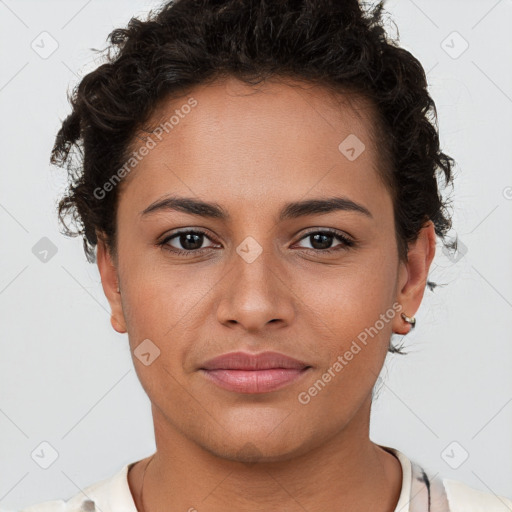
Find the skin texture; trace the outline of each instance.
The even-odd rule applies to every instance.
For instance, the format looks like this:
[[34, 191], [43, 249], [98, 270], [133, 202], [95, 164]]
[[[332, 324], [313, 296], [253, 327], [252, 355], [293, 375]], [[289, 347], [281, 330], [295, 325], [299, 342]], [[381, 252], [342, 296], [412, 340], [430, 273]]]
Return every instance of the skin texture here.
[[[160, 356], [147, 366], [134, 356], [134, 365], [142, 385], [151, 400], [157, 452], [146, 473], [144, 488], [144, 511], [196, 509], [200, 511], [333, 511], [338, 510], [392, 512], [400, 494], [402, 474], [398, 460], [368, 439], [372, 390], [385, 359], [391, 333], [407, 334], [411, 327], [396, 313], [308, 404], [299, 403], [298, 394], [309, 389], [349, 348], [354, 339], [397, 302], [408, 316], [414, 316], [421, 302], [436, 243], [433, 222], [426, 223], [416, 242], [410, 245], [407, 264], [398, 260], [391, 197], [375, 170], [380, 158], [369, 137], [370, 112], [362, 102], [347, 102], [319, 87], [271, 81], [254, 88], [232, 78], [192, 88], [188, 94], [198, 102], [137, 166], [123, 186], [117, 211], [118, 259], [112, 257], [102, 242], [98, 244], [97, 259], [103, 287], [112, 309], [112, 325], [119, 333], [128, 332], [131, 351], [147, 338], [160, 349]], [[236, 350], [257, 353], [272, 349], [306, 362], [313, 367], [298, 380], [277, 391], [249, 395], [225, 390], [208, 381], [197, 369], [209, 358]], [[347, 197], [371, 211], [371, 218], [354, 211], [333, 211], [278, 222], [277, 215], [286, 202], [335, 196]], [[139, 212], [168, 194], [217, 203], [230, 214], [230, 220], [214, 219], [177, 211], [160, 211], [142, 218]], [[191, 256], [177, 255], [156, 244], [179, 228], [200, 228], [208, 233], [195, 247], [207, 248]], [[324, 247], [345, 246], [336, 238], [323, 245], [308, 236], [326, 228], [336, 229], [356, 243], [326, 255]], [[359, 157], [350, 162], [337, 147], [349, 134], [355, 134], [367, 147]], [[235, 249], [250, 235], [262, 247], [262, 253], [249, 264]], [[129, 474], [129, 484], [137, 506], [141, 510], [139, 491], [146, 459], [135, 464]], [[157, 115], [167, 119], [186, 99], [163, 102]], [[185, 250], [177, 236], [166, 246]]]

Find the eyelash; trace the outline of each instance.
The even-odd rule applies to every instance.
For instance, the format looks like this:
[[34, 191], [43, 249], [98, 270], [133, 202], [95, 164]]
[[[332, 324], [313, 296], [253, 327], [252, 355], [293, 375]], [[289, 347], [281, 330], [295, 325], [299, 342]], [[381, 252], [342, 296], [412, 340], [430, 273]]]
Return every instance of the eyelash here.
[[[319, 249], [303, 248], [304, 250], [318, 254], [329, 254], [336, 251], [345, 250], [355, 246], [355, 242], [334, 229], [326, 228], [325, 229], [307, 232], [303, 237], [299, 239], [299, 242], [315, 234], [325, 234], [332, 235], [344, 244], [327, 249]], [[201, 254], [202, 252], [212, 248], [207, 248], [191, 250], [184, 250], [173, 248], [175, 247], [169, 248], [167, 245], [169, 241], [184, 234], [201, 234], [210, 240], [210, 236], [204, 231], [200, 229], [195, 229], [191, 230], [184, 230], [176, 232], [160, 241], [157, 245], [177, 255], [190, 256]]]

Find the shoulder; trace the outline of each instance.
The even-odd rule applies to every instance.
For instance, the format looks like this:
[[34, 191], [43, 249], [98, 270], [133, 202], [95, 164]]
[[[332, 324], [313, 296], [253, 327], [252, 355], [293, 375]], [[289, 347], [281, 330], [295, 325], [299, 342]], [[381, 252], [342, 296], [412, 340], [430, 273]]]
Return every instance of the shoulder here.
[[[81, 490], [73, 496], [67, 500], [58, 500], [46, 501], [31, 505], [18, 511], [20, 512], [111, 512], [113, 504], [116, 510], [121, 510], [124, 512], [137, 512], [128, 484], [127, 475], [131, 464], [127, 464], [120, 470], [112, 476], [94, 483]], [[18, 512], [16, 511], [8, 511], [0, 510], [0, 512]]]
[[448, 479], [443, 479], [443, 482], [451, 512], [512, 512], [512, 500], [508, 498], [490, 493], [481, 491], [473, 488], [459, 481]]
[[18, 510], [0, 508], [0, 512], [65, 512], [67, 504], [65, 500], [54, 500], [50, 501], [46, 501], [31, 505], [22, 509]]
[[394, 448], [386, 447], [386, 449], [397, 456], [401, 462], [403, 473], [403, 490], [396, 511], [433, 512], [512, 512], [512, 499], [489, 492], [478, 490], [460, 481], [440, 477], [438, 472], [434, 474], [426, 470], [414, 460], [409, 459], [405, 454]]

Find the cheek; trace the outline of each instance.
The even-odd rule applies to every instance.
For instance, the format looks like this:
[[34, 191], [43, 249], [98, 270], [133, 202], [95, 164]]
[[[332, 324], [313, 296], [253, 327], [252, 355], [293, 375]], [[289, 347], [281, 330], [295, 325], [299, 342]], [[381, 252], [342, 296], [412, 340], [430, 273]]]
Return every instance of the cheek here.
[[323, 352], [322, 363], [316, 370], [309, 382], [301, 389], [298, 398], [300, 404], [311, 402], [310, 410], [332, 410], [331, 422], [347, 421], [368, 397], [382, 368], [387, 352], [392, 331], [392, 320], [397, 313], [392, 306], [374, 296], [360, 302], [346, 302], [347, 307], [338, 309], [329, 318], [323, 317], [322, 324], [328, 323], [329, 328], [324, 337], [317, 338]]
[[307, 315], [308, 306], [318, 324], [322, 325], [326, 331], [336, 338], [345, 340], [356, 336], [367, 327], [371, 326], [393, 305], [397, 275], [395, 256], [392, 251], [388, 253], [381, 251], [367, 251], [347, 257], [341, 264], [334, 266], [314, 267], [304, 268], [294, 274], [298, 276], [292, 286], [297, 295], [302, 298], [304, 305], [303, 313]]
[[202, 270], [193, 264], [169, 265], [162, 256], [158, 263], [148, 265], [142, 258], [138, 259], [130, 256], [125, 262], [125, 280], [123, 306], [132, 353], [142, 341], [148, 339], [154, 343], [160, 352], [159, 360], [174, 373], [183, 373], [183, 363], [189, 360], [193, 352], [198, 350], [194, 340], [205, 340], [209, 336], [206, 327], [208, 320], [212, 315], [211, 297], [215, 295], [215, 289], [223, 274], [212, 267], [208, 268], [204, 266]]
[[325, 378], [332, 393], [353, 393], [361, 395], [369, 392], [381, 369], [386, 356], [392, 331], [393, 320], [399, 312], [394, 308], [396, 271], [394, 255], [391, 250], [389, 254], [381, 253], [360, 258], [357, 263], [352, 262], [343, 268], [332, 268], [316, 278], [302, 274], [302, 279], [316, 283], [317, 293], [310, 293], [308, 300], [309, 309], [313, 312], [310, 319], [311, 332], [316, 333], [318, 341], [324, 354], [323, 360], [325, 364], [319, 373], [325, 373]]

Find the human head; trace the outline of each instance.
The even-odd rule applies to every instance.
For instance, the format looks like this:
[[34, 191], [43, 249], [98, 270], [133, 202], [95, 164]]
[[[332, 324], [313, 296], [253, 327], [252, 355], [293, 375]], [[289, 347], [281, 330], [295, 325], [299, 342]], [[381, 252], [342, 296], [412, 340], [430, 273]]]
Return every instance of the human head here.
[[[94, 261], [94, 247], [103, 240], [116, 264], [125, 257], [120, 250], [120, 207], [126, 214], [137, 199], [133, 183], [143, 184], [146, 175], [156, 180], [163, 177], [154, 173], [156, 155], [187, 154], [190, 181], [194, 182], [187, 141], [193, 141], [193, 132], [179, 138], [180, 131], [192, 129], [194, 112], [165, 137], [117, 186], [104, 188], [175, 107], [191, 103], [181, 101], [197, 94], [212, 119], [220, 118], [219, 105], [234, 87], [242, 96], [250, 92], [235, 83], [246, 84], [258, 90], [251, 112], [261, 124], [256, 105], [267, 114], [272, 111], [263, 91], [282, 97], [283, 87], [294, 88], [319, 116], [334, 116], [338, 100], [340, 111], [367, 143], [365, 152], [352, 163], [359, 166], [365, 157], [375, 173], [373, 191], [379, 182], [388, 195], [393, 229], [386, 231], [395, 241], [397, 265], [408, 261], [409, 249], [429, 221], [442, 239], [451, 225], [438, 186], [438, 176], [450, 182], [452, 160], [440, 151], [437, 131], [431, 116], [436, 113], [434, 103], [428, 93], [425, 73], [419, 62], [408, 52], [389, 41], [381, 24], [382, 3], [365, 14], [357, 1], [247, 2], [234, 1], [217, 2], [181, 0], [165, 5], [145, 21], [132, 19], [127, 28], [111, 32], [109, 61], [83, 78], [71, 99], [73, 110], [63, 123], [52, 154], [52, 163], [69, 164], [71, 181], [69, 191], [59, 204], [60, 219], [71, 212], [79, 226], [68, 233], [82, 235], [88, 260]], [[132, 285], [127, 282], [124, 304], [109, 296], [117, 315], [140, 319], [141, 296], [160, 319], [163, 314], [161, 275], [144, 274], [146, 281], [136, 281], [134, 271]], [[366, 306], [363, 299], [374, 292], [354, 284], [371, 286], [374, 281], [353, 280], [351, 292], [358, 292], [363, 318], [347, 325], [345, 342], [355, 334], [391, 302], [392, 285], [371, 305]], [[179, 300], [192, 306], [193, 290], [187, 287], [184, 294], [176, 280], [173, 284], [173, 315], [179, 310]], [[177, 365], [186, 360], [189, 372], [197, 361], [189, 352], [191, 337], [184, 346], [177, 344]], [[339, 348], [331, 338], [317, 362], [326, 366]], [[167, 330], [162, 325], [148, 337], [162, 341]], [[351, 312], [347, 298], [340, 292], [340, 302], [332, 305]], [[365, 393], [354, 391], [354, 407], [361, 404]], [[282, 99], [283, 107], [291, 119], [294, 105]], [[134, 342], [144, 334], [133, 320]], [[371, 361], [382, 363], [383, 352], [379, 348]], [[347, 159], [335, 145], [338, 158], [346, 165]], [[311, 302], [327, 310], [329, 301]], [[149, 396], [156, 389], [146, 380]], [[396, 270], [397, 283], [406, 275]], [[212, 304], [221, 308], [222, 296]], [[172, 143], [174, 136], [181, 141], [181, 146]], [[235, 197], [242, 190], [234, 188], [231, 195]], [[396, 256], [387, 245], [389, 259]], [[204, 155], [199, 163], [204, 166], [208, 160]], [[217, 336], [210, 341], [220, 348]], [[414, 307], [421, 298], [416, 291]], [[275, 160], [276, 173], [283, 172]], [[372, 264], [380, 262], [374, 252]], [[291, 314], [284, 304], [282, 314]], [[200, 149], [196, 139], [191, 148]], [[201, 355], [208, 355], [205, 343]], [[324, 329], [319, 323], [311, 328]], [[335, 115], [330, 121], [337, 127]], [[381, 336], [389, 335], [389, 328]]]

